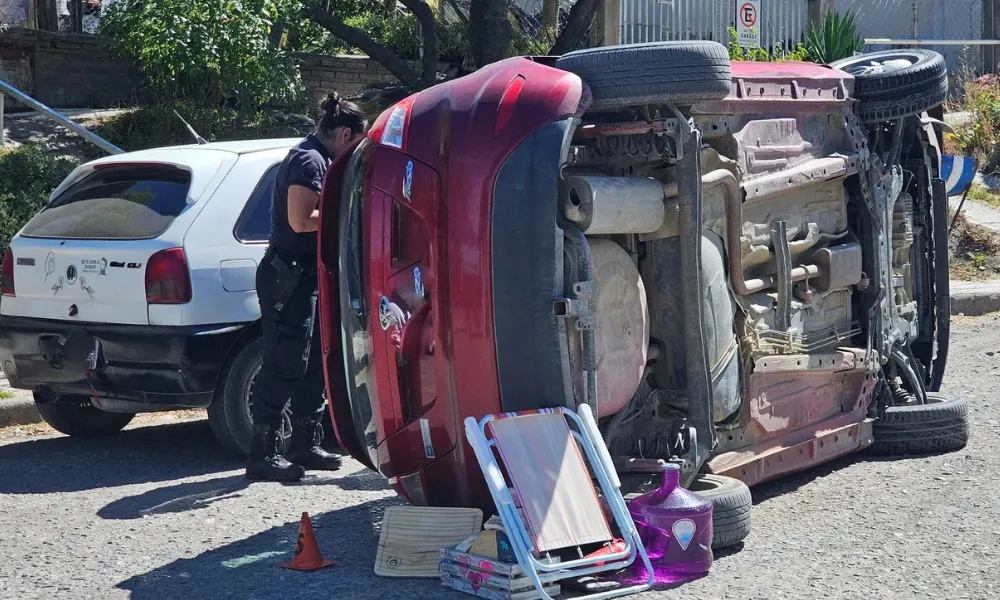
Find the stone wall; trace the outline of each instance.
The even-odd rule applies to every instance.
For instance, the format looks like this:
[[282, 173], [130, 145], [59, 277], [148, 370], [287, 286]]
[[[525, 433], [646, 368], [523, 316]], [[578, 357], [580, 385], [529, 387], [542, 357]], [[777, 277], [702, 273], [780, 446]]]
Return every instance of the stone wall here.
[[[153, 99], [148, 84], [133, 63], [116, 57], [111, 51], [107, 40], [95, 35], [48, 32], [21, 28], [12, 28], [0, 35], [0, 77], [48, 106], [62, 108], [105, 108], [146, 103]], [[377, 63], [366, 57], [296, 54], [309, 102], [311, 113], [326, 94], [333, 90], [345, 96], [360, 92], [373, 84], [393, 82], [395, 78]]]

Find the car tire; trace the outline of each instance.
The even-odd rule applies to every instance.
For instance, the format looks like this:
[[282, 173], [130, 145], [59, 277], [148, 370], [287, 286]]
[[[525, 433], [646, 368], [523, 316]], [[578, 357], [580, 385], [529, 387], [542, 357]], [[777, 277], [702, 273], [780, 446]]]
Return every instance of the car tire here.
[[578, 75], [588, 86], [592, 95], [590, 111], [605, 111], [640, 105], [670, 103], [683, 106], [723, 99], [731, 92], [731, 64], [726, 47], [716, 42], [704, 41], [687, 42], [661, 42], [587, 49], [569, 53], [556, 60], [556, 67]]
[[43, 402], [36, 401], [36, 407], [43, 420], [54, 429], [69, 436], [85, 438], [106, 436], [114, 434], [120, 431], [131, 422], [136, 414], [130, 413], [115, 413], [103, 411], [93, 406], [89, 398], [85, 396], [61, 396], [58, 400]]
[[734, 546], [742, 542], [751, 532], [752, 495], [748, 486], [738, 479], [710, 474], [704, 474], [699, 476], [689, 485], [689, 490], [710, 500], [713, 505], [713, 537], [712, 550], [718, 550]]
[[[223, 447], [237, 454], [245, 455], [249, 453], [253, 429], [251, 397], [255, 378], [261, 367], [263, 342], [261, 338], [257, 337], [246, 342], [236, 350], [220, 380], [221, 384], [217, 389], [212, 402], [207, 410], [211, 429], [219, 442]], [[283, 443], [282, 452], [286, 451], [291, 433], [290, 415], [287, 407], [283, 414], [281, 434]]]
[[940, 394], [927, 393], [928, 404], [887, 407], [873, 425], [874, 442], [870, 449], [872, 453], [888, 456], [922, 454], [954, 451], [965, 447], [969, 438], [968, 405], [965, 399], [952, 400]]
[[862, 54], [835, 62], [829, 65], [853, 75], [855, 82], [854, 97], [859, 101], [858, 114], [862, 122], [877, 122], [893, 120], [912, 115], [916, 115], [940, 105], [947, 99], [948, 91], [947, 68], [943, 57], [939, 53], [924, 49], [901, 49]]

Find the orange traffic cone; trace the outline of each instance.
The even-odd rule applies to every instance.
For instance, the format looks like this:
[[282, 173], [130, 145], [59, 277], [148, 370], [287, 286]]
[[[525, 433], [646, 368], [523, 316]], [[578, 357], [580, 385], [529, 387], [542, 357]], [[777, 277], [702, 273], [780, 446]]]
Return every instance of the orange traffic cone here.
[[324, 559], [321, 554], [314, 534], [310, 519], [307, 513], [303, 512], [301, 518], [297, 541], [292, 561], [280, 564], [281, 567], [301, 571], [313, 571], [336, 564], [335, 561]]

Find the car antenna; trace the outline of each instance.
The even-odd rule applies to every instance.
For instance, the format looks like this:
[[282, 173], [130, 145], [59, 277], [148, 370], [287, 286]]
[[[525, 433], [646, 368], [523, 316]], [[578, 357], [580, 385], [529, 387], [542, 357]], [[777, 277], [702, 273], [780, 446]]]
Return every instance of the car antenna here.
[[198, 145], [208, 144], [208, 141], [198, 134], [196, 130], [180, 115], [176, 109], [172, 112], [181, 120], [195, 139]]

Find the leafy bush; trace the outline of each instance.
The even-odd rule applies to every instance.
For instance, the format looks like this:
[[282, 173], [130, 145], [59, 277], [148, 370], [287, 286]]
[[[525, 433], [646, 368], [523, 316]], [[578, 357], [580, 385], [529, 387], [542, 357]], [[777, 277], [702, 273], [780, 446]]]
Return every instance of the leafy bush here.
[[842, 15], [832, 12], [827, 12], [821, 26], [817, 27], [811, 24], [807, 29], [804, 36], [804, 45], [808, 53], [809, 59], [820, 64], [829, 64], [838, 60], [850, 57], [862, 51], [864, 47], [864, 42], [857, 29], [853, 14], [849, 13]]
[[808, 60], [808, 53], [804, 45], [799, 43], [793, 51], [786, 50], [783, 45], [777, 44], [770, 50], [765, 48], [751, 49], [743, 49], [738, 42], [738, 32], [734, 27], [729, 27], [730, 40], [728, 44], [730, 59], [736, 61], [772, 62], [793, 61], [803, 61]]
[[46, 204], [48, 196], [78, 164], [70, 158], [50, 156], [34, 145], [24, 145], [14, 148], [0, 149], [0, 248], [7, 248], [12, 237]]
[[187, 100], [215, 107], [225, 98], [235, 96], [244, 108], [262, 104], [271, 100], [292, 101], [300, 94], [301, 86], [297, 67], [290, 57], [270, 42], [271, 23], [287, 6], [289, 0], [245, 0], [239, 3], [228, 0], [159, 0], [139, 3], [121, 2], [114, 5], [102, 21], [101, 31], [115, 40], [119, 53], [134, 58], [162, 100]]
[[439, 56], [444, 61], [459, 61], [467, 65], [471, 65], [475, 62], [472, 55], [472, 50], [470, 42], [468, 25], [459, 21], [447, 23], [439, 21], [437, 29], [439, 45]]
[[1000, 77], [990, 74], [966, 83], [965, 90], [965, 109], [971, 113], [969, 123], [957, 128], [954, 135], [949, 135], [949, 141], [956, 144], [962, 154], [976, 157], [979, 161], [981, 172], [991, 174], [1000, 170], [1000, 153], [997, 148], [1000, 143]]
[[[312, 129], [313, 123], [304, 117], [271, 111], [242, 112], [223, 108], [206, 108], [193, 103], [174, 103], [140, 108], [123, 113], [102, 123], [95, 129], [95, 133], [128, 151], [159, 147], [194, 143], [194, 139], [181, 120], [176, 117], [175, 110], [204, 138], [211, 141], [292, 137], [302, 137]], [[93, 148], [95, 158], [100, 155], [100, 150]]]

